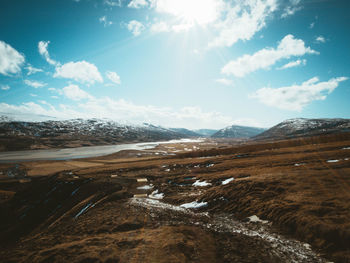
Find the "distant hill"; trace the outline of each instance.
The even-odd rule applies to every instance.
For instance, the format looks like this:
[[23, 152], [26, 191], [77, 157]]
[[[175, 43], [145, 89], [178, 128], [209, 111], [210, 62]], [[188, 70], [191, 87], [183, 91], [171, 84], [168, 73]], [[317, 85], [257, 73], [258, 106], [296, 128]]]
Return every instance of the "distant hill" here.
[[173, 131], [179, 134], [182, 134], [187, 137], [202, 137], [202, 135], [194, 131], [188, 129], [182, 128], [169, 128], [169, 130]]
[[260, 134], [253, 138], [257, 140], [272, 139], [284, 139], [300, 137], [308, 136], [312, 136], [325, 134], [329, 134], [343, 132], [350, 132], [350, 119], [312, 119], [299, 118], [295, 119], [290, 119], [282, 122]]
[[209, 137], [216, 133], [217, 131], [218, 133], [218, 130], [212, 129], [197, 129], [199, 130], [195, 130], [193, 131], [199, 134], [204, 137]]
[[265, 129], [261, 128], [252, 127], [244, 126], [233, 125], [228, 127], [227, 127], [218, 131], [211, 136], [213, 138], [249, 138], [257, 135], [265, 131]]
[[78, 119], [59, 121], [28, 122], [20, 121], [16, 121], [6, 118], [0, 118], [0, 151], [35, 149], [56, 148], [63, 148], [84, 146], [97, 145], [102, 145], [137, 142], [156, 141], [187, 138], [192, 136], [161, 127], [145, 123], [141, 125], [126, 125], [116, 122], [108, 120], [92, 119], [86, 120]]

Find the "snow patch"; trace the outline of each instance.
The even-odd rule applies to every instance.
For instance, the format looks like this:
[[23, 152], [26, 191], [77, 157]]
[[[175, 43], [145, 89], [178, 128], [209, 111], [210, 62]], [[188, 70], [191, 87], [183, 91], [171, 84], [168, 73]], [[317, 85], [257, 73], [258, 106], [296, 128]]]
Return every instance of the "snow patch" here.
[[149, 190], [153, 188], [153, 185], [145, 185], [143, 186], [137, 187], [137, 189], [142, 190]]
[[232, 177], [227, 179], [223, 181], [222, 180], [222, 185], [225, 185], [229, 183], [235, 179]]
[[335, 159], [333, 160], [327, 160], [328, 163], [335, 163], [340, 161], [336, 159]]
[[207, 202], [200, 202], [194, 201], [190, 203], [187, 203], [180, 205], [180, 207], [188, 209], [190, 208], [197, 209], [202, 207], [206, 207], [207, 206]]
[[212, 184], [205, 181], [202, 181], [202, 182], [199, 180], [198, 180], [191, 185], [196, 186], [202, 187], [211, 185]]
[[158, 190], [156, 190], [152, 192], [149, 196], [149, 198], [156, 199], [163, 199], [164, 197], [164, 193], [158, 193]]
[[251, 216], [247, 218], [250, 220], [248, 221], [256, 223], [257, 222], [264, 224], [268, 223], [268, 221], [266, 220], [261, 220], [258, 216], [254, 215]]

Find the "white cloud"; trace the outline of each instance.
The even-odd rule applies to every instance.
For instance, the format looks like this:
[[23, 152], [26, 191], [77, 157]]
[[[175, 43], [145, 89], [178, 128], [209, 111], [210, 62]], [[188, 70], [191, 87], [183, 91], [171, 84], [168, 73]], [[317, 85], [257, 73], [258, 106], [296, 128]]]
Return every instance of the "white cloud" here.
[[108, 71], [106, 73], [107, 78], [111, 81], [116, 84], [121, 84], [121, 80], [119, 75], [116, 72]]
[[[53, 107], [43, 107], [43, 106], [33, 102], [26, 102], [28, 103], [23, 103], [19, 105], [15, 105], [4, 103], [0, 103], [0, 110], [11, 115], [17, 115], [21, 116], [21, 120], [27, 120], [31, 121], [42, 120], [42, 116], [47, 116], [47, 118], [51, 118], [66, 119], [72, 118], [76, 112], [70, 110], [63, 106], [58, 110]], [[34, 95], [36, 94], [31, 94]]]
[[103, 79], [100, 73], [95, 65], [91, 63], [84, 61], [80, 61], [76, 62], [69, 62], [60, 66], [56, 67], [56, 70], [54, 74], [54, 77], [60, 77], [64, 78], [73, 79], [76, 81], [89, 84], [93, 84], [96, 82], [103, 82]]
[[304, 41], [300, 39], [295, 39], [293, 35], [286, 35], [281, 41], [276, 49], [270, 48], [265, 48], [251, 55], [246, 54], [233, 61], [231, 61], [224, 66], [221, 71], [227, 75], [233, 75], [237, 77], [243, 77], [249, 73], [253, 72], [259, 69], [266, 69], [273, 65], [278, 61], [282, 59], [288, 59], [293, 56], [302, 56], [306, 54], [319, 54], [315, 51], [309, 47], [305, 47]]
[[49, 96], [54, 99], [58, 99], [60, 97], [56, 96]]
[[289, 0], [289, 4], [287, 4], [287, 5], [283, 11], [281, 18], [286, 18], [286, 17], [294, 15], [297, 11], [301, 10], [303, 7], [299, 5], [301, 1], [302, 0]]
[[0, 74], [6, 75], [7, 76], [11, 74], [15, 74], [20, 72], [22, 64], [25, 62], [25, 57], [12, 47], [8, 44], [2, 41], [0, 41]]
[[232, 85], [232, 80], [225, 78], [219, 78], [221, 79], [216, 79], [215, 81], [224, 85], [228, 86]]
[[103, 24], [105, 28], [106, 27], [109, 26], [113, 24], [113, 22], [109, 21], [108, 20], [106, 16], [103, 16], [99, 18], [99, 22]]
[[38, 44], [38, 48], [40, 55], [42, 55], [48, 63], [55, 66], [59, 66], [59, 63], [56, 61], [50, 58], [50, 56], [48, 50], [48, 46], [50, 42], [51, 41], [40, 41]]
[[60, 89], [58, 89], [50, 87], [50, 88], [47, 89], [50, 91], [56, 93], [60, 95], [63, 95], [63, 91]]
[[38, 68], [36, 68], [30, 65], [29, 64], [26, 68], [28, 72], [27, 71], [27, 75], [31, 75], [36, 73], [39, 72], [43, 72], [43, 70]]
[[121, 7], [122, 5], [122, 1], [124, 0], [104, 0], [104, 4], [109, 6], [114, 7], [114, 6]]
[[37, 97], [39, 95], [31, 93], [30, 92], [30, 96], [35, 97]]
[[50, 105], [48, 106], [52, 105], [47, 102], [48, 101], [43, 100], [38, 100], [38, 102], [44, 105]]
[[135, 36], [139, 36], [142, 32], [143, 30], [144, 32], [145, 27], [141, 22], [134, 20], [130, 21], [127, 25], [127, 29]]
[[309, 80], [304, 82], [300, 85], [294, 85], [286, 87], [276, 88], [261, 88], [251, 95], [252, 98], [257, 98], [261, 102], [266, 105], [277, 108], [286, 110], [297, 111], [301, 111], [305, 106], [309, 104], [313, 101], [321, 100], [325, 100], [328, 94], [330, 94], [334, 89], [338, 87], [339, 83], [348, 79], [347, 77], [332, 78], [328, 81], [320, 82], [318, 78], [314, 77]]
[[151, 29], [150, 27], [151, 32], [155, 33], [164, 32], [169, 32], [170, 30], [170, 28], [168, 24], [162, 21], [158, 22], [157, 22], [151, 25]]
[[84, 99], [91, 99], [93, 98], [90, 94], [79, 88], [79, 86], [72, 84], [67, 86], [62, 89], [63, 94], [68, 98], [72, 100], [78, 101]]
[[10, 86], [8, 85], [0, 85], [1, 90], [5, 90], [5, 91], [10, 89]]
[[[7, 113], [11, 115], [26, 115], [26, 117], [31, 119], [45, 115], [49, 119], [55, 118], [60, 119], [83, 118], [108, 118], [116, 121], [140, 124], [146, 122], [167, 127], [183, 127], [191, 129], [208, 128], [222, 128], [233, 124], [250, 125], [254, 125], [258, 123], [250, 119], [241, 119], [235, 120], [230, 117], [217, 112], [204, 112], [201, 108], [193, 106], [186, 107], [176, 110], [166, 107], [157, 107], [149, 105], [137, 105], [131, 102], [126, 101], [122, 99], [116, 100], [109, 98], [102, 98], [98, 99], [93, 97], [85, 92], [80, 90], [79, 87], [71, 88], [66, 92], [71, 98], [80, 99], [88, 99], [71, 105], [60, 104], [57, 108], [50, 106], [48, 108], [33, 102], [27, 103], [23, 103], [19, 105], [13, 105], [5, 103], [0, 103], [0, 112]], [[30, 115], [26, 114], [30, 111]]]
[[229, 47], [236, 43], [237, 41], [242, 40], [249, 40], [259, 31], [266, 25], [266, 21], [269, 16], [277, 9], [277, 0], [252, 0], [250, 1], [238, 1], [234, 2], [234, 5], [227, 4], [225, 11], [226, 16], [225, 19], [216, 23], [215, 28], [219, 31], [219, 35], [209, 42], [208, 46], [211, 47], [224, 46]]
[[316, 42], [321, 43], [325, 43], [326, 41], [326, 40], [323, 36], [319, 35], [321, 36], [316, 37]]
[[150, 4], [145, 0], [131, 0], [129, 4], [128, 5], [129, 8], [140, 8], [148, 6]]
[[85, 61], [71, 62], [66, 63], [62, 65], [56, 61], [51, 59], [48, 50], [48, 46], [51, 41], [40, 41], [38, 44], [39, 53], [45, 58], [48, 63], [55, 66], [55, 72], [53, 77], [57, 78], [58, 77], [70, 79], [74, 79], [76, 81], [89, 84], [93, 84], [96, 82], [103, 82], [103, 78], [95, 65], [91, 63]]
[[305, 66], [307, 62], [307, 60], [306, 59], [302, 59], [302, 60], [299, 59], [295, 61], [292, 61], [286, 64], [279, 68], [277, 69], [281, 69], [280, 70], [289, 68], [301, 66]]
[[310, 23], [309, 28], [310, 29], [314, 28], [315, 24], [315, 22], [311, 22], [313, 23]]
[[41, 88], [46, 86], [48, 84], [41, 82], [37, 81], [25, 80], [24, 81], [25, 84], [34, 88]]

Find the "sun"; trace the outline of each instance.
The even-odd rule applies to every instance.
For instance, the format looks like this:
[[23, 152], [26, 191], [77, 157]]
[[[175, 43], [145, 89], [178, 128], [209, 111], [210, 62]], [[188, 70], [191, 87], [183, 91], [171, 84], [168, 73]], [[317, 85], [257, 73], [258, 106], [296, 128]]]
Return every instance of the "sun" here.
[[214, 22], [218, 17], [220, 13], [221, 4], [221, 0], [162, 0], [157, 2], [157, 10], [161, 12], [169, 13], [175, 16], [183, 21], [183, 22], [191, 24], [205, 25], [209, 23]]

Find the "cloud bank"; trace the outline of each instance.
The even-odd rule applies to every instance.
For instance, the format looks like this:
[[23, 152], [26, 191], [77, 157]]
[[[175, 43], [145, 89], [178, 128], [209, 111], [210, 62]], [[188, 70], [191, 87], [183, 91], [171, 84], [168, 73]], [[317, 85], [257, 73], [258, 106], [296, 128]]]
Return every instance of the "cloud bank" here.
[[285, 110], [296, 111], [300, 111], [309, 104], [314, 101], [323, 100], [338, 87], [339, 83], [344, 81], [348, 79], [347, 77], [343, 77], [333, 78], [327, 81], [321, 82], [318, 77], [314, 77], [298, 85], [294, 85], [285, 87], [277, 88], [271, 88], [267, 87], [258, 90], [250, 96], [257, 99], [264, 104], [269, 106], [274, 107]]

